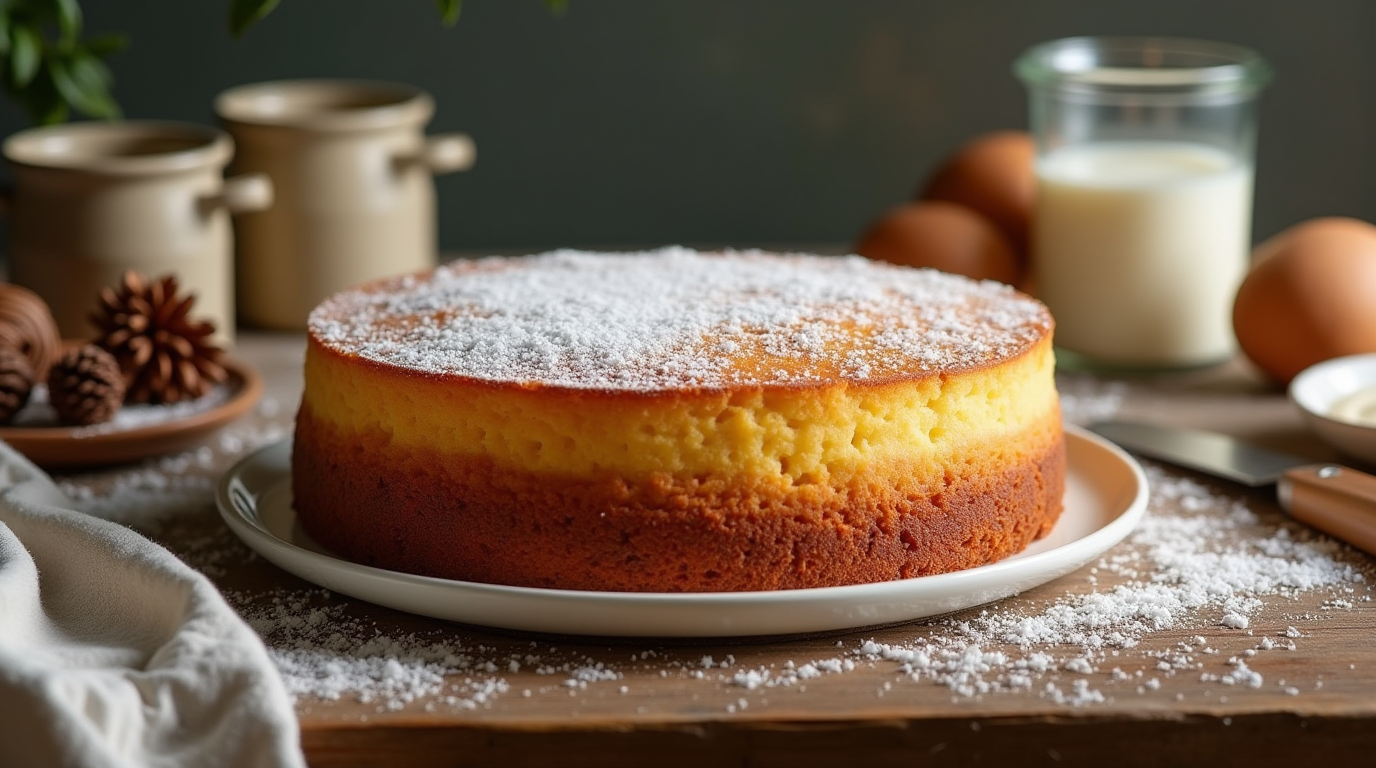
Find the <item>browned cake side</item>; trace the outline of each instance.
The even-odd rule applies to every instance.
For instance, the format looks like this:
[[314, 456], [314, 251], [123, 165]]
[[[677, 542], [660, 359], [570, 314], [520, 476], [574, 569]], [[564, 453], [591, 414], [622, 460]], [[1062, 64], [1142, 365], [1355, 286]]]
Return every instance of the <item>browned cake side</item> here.
[[941, 573], [990, 563], [1017, 552], [1050, 531], [1061, 511], [1065, 467], [1064, 444], [1058, 429], [1034, 437], [1043, 447], [1014, 466], [984, 465], [974, 456], [937, 489], [904, 480], [921, 472], [898, 463], [858, 474], [842, 487], [815, 485], [796, 493], [783, 493], [775, 486], [718, 479], [684, 480], [664, 475], [636, 485], [615, 477], [561, 478], [499, 468], [486, 458], [449, 456], [433, 450], [399, 450], [382, 436], [342, 432], [318, 421], [306, 407], [299, 416], [294, 453], [297, 507], [305, 526], [320, 543], [356, 562], [430, 576], [520, 586], [623, 591], [727, 591], [787, 589], [873, 582]]

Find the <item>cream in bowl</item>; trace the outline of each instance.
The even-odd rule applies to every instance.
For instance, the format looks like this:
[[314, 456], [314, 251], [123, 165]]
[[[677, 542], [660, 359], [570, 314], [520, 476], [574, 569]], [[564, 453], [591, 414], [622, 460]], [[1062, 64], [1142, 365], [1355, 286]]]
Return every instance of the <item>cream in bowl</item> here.
[[1301, 372], [1289, 385], [1289, 396], [1302, 412], [1309, 427], [1324, 440], [1342, 452], [1376, 466], [1376, 352], [1335, 358], [1312, 366]]

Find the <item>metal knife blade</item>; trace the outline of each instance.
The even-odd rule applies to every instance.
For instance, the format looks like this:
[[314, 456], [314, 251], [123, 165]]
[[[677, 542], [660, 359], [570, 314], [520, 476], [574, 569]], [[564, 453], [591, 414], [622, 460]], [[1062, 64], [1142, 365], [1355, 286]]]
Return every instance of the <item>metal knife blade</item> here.
[[1261, 448], [1222, 434], [1120, 421], [1106, 421], [1089, 425], [1088, 429], [1135, 453], [1216, 475], [1255, 487], [1276, 483], [1279, 505], [1295, 518], [1376, 556], [1376, 476], [1332, 463], [1314, 463], [1298, 457]]
[[1225, 435], [1209, 432], [1123, 421], [1105, 421], [1089, 425], [1088, 429], [1135, 453], [1226, 478], [1253, 487], [1275, 484], [1286, 470], [1314, 462], [1303, 458], [1258, 447]]

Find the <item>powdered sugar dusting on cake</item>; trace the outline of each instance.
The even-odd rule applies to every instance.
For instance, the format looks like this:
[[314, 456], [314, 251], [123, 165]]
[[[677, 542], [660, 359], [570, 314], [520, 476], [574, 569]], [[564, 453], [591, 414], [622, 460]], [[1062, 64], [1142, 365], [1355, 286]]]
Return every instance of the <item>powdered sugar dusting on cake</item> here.
[[1052, 320], [1043, 306], [1005, 286], [931, 271], [900, 268], [863, 259], [769, 254], [757, 251], [710, 254], [674, 247], [648, 252], [613, 254], [561, 250], [529, 257], [480, 259], [442, 266], [426, 277], [412, 276], [338, 294], [317, 308], [310, 318], [310, 331], [319, 342], [342, 353], [429, 374], [458, 375], [480, 380], [621, 391], [748, 385], [799, 385], [823, 379], [874, 381], [943, 370], [956, 371], [1017, 356], [1046, 335]]

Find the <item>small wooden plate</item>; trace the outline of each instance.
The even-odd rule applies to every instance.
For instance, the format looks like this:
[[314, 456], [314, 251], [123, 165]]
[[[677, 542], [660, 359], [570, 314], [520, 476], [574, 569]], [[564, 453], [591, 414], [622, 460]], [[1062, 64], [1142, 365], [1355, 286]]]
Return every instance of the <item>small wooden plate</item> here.
[[229, 359], [224, 365], [228, 372], [230, 393], [224, 402], [181, 418], [122, 429], [101, 429], [101, 424], [89, 427], [52, 426], [0, 427], [0, 438], [44, 469], [104, 466], [130, 462], [187, 448], [245, 413], [255, 405], [263, 393], [264, 383], [260, 374], [248, 364]]

